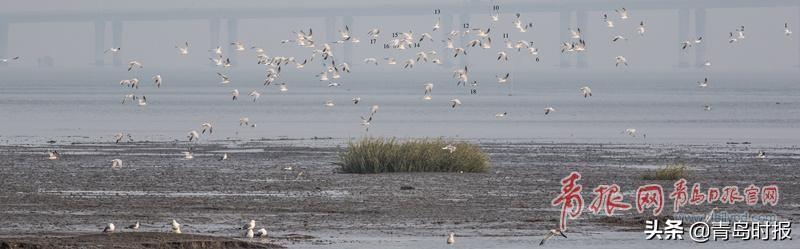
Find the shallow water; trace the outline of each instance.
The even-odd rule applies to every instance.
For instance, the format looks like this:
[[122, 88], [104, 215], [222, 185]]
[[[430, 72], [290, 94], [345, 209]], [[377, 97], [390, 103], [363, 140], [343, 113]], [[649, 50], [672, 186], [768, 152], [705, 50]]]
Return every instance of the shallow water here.
[[[0, 140], [9, 143], [43, 142], [50, 139], [73, 141], [108, 141], [118, 132], [130, 133], [138, 140], [185, 140], [187, 131], [200, 129], [200, 123], [209, 121], [215, 124], [213, 135], [203, 135], [203, 139], [294, 138], [325, 137], [347, 138], [365, 135], [359, 116], [367, 115], [372, 104], [380, 106], [368, 134], [407, 137], [439, 137], [522, 139], [535, 139], [565, 142], [612, 142], [723, 143], [727, 141], [745, 141], [775, 144], [797, 144], [800, 139], [800, 84], [789, 79], [762, 82], [721, 75], [716, 77], [709, 88], [699, 88], [694, 80], [707, 73], [693, 73], [688, 76], [664, 74], [673, 78], [662, 78], [639, 73], [629, 77], [592, 81], [573, 77], [562, 79], [565, 74], [545, 75], [518, 73], [512, 85], [498, 85], [490, 73], [475, 73], [481, 82], [478, 95], [468, 95], [469, 87], [456, 87], [448, 69], [420, 72], [407, 81], [392, 69], [385, 73], [355, 73], [341, 77], [342, 87], [330, 88], [313, 77], [313, 68], [301, 73], [292, 68], [285, 71], [277, 83], [286, 82], [289, 86], [289, 92], [280, 93], [277, 86], [262, 87], [261, 72], [228, 71], [236, 80], [228, 86], [219, 85], [214, 70], [166, 74], [164, 86], [157, 90], [149, 80], [148, 72], [128, 73], [121, 69], [90, 70], [88, 80], [77, 72], [25, 72], [9, 75], [0, 84], [0, 116], [4, 117]], [[129, 93], [148, 96], [148, 105], [121, 104], [122, 96]], [[133, 76], [142, 78], [142, 87], [137, 90], [120, 86], [117, 81]], [[422, 101], [422, 84], [434, 81], [433, 101]], [[583, 98], [577, 89], [589, 84], [595, 93], [593, 97]], [[239, 127], [238, 119], [247, 116], [257, 127]], [[264, 95], [254, 103], [246, 94], [256, 88]], [[636, 128], [640, 134], [634, 139], [621, 132], [628, 128]], [[238, 101], [232, 101], [229, 92], [234, 88], [239, 89], [242, 95]], [[454, 109], [449, 106], [450, 98], [460, 98], [464, 104]], [[542, 109], [552, 105], [557, 112], [545, 116]], [[328, 98], [335, 101], [335, 107], [322, 106]], [[496, 112], [509, 112], [506, 118], [495, 118]], [[355, 106], [350, 100], [355, 95], [363, 99]], [[711, 111], [704, 111], [705, 104], [713, 105]]]

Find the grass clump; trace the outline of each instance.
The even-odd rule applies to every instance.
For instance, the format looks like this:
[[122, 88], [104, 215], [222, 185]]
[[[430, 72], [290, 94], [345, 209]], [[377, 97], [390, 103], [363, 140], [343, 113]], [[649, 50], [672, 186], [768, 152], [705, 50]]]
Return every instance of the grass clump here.
[[[476, 145], [465, 142], [449, 142], [442, 139], [415, 139], [402, 142], [394, 138], [364, 138], [357, 142], [349, 141], [347, 150], [340, 154], [338, 164], [344, 173], [371, 173], [404, 172], [488, 172], [491, 168], [488, 156]], [[452, 152], [443, 148], [451, 144], [457, 148]]]
[[682, 178], [686, 178], [689, 176], [689, 172], [686, 166], [682, 164], [678, 164], [676, 165], [667, 165], [657, 170], [643, 174], [642, 178], [645, 180], [678, 180]]

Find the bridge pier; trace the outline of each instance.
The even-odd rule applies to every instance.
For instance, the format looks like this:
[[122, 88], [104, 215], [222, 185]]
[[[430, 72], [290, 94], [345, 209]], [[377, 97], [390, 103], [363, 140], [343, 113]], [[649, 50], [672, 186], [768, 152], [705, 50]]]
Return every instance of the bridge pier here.
[[[694, 40], [698, 37], [704, 36], [706, 31], [706, 8], [699, 8], [695, 10], [695, 35]], [[706, 44], [701, 44], [695, 47], [695, 61], [694, 66], [701, 69], [704, 65], [705, 60], [707, 60], [706, 55]]]
[[[217, 46], [221, 46], [220, 41], [221, 19], [219, 18], [213, 18], [209, 19], [209, 49], [212, 50], [216, 48]], [[214, 62], [213, 61], [209, 61], [211, 67], [215, 67], [216, 66]], [[214, 55], [212, 54], [212, 56], [216, 56]]]
[[[576, 17], [577, 27], [575, 28], [580, 28], [582, 33], [581, 36], [581, 40], [587, 34], [588, 20], [586, 11], [578, 11], [576, 13]], [[577, 66], [580, 68], [588, 68], [587, 55], [587, 51], [584, 51], [577, 54]]]
[[122, 66], [122, 60], [121, 55], [127, 50], [123, 46], [122, 36], [123, 32], [123, 25], [122, 21], [116, 20], [112, 22], [112, 47], [119, 48], [123, 48], [113, 55], [113, 66], [118, 67]]
[[227, 43], [226, 45], [231, 52], [226, 55], [230, 60], [232, 65], [237, 65], [238, 63], [237, 58], [237, 54], [241, 52], [235, 51], [231, 44], [237, 42], [239, 42], [238, 37], [238, 19], [234, 18], [228, 18], [226, 22], [227, 22]]
[[[568, 29], [570, 28], [571, 20], [571, 12], [567, 11], [561, 11], [560, 14], [559, 31], [560, 29], [560, 42], [568, 42], [570, 39], [570, 35]], [[560, 62], [559, 66], [562, 68], [566, 68], [571, 67], [571, 59], [568, 53], [561, 53], [560, 58]]]
[[95, 61], [95, 66], [99, 67], [103, 67], [105, 63], [105, 56], [104, 52], [106, 48], [106, 32], [105, 34], [107, 23], [105, 20], [96, 20], [94, 23], [95, 32], [94, 30], [95, 39], [94, 43]]
[[[689, 16], [690, 16], [688, 8], [682, 8], [678, 10], [678, 36], [677, 40], [675, 44], [679, 44], [685, 40], [689, 39]], [[677, 66], [680, 68], [684, 68], [688, 67], [688, 56], [686, 52], [681, 47], [676, 45], [678, 52], [678, 59]]]
[[[353, 47], [353, 43], [351, 42], [346, 42], [343, 46], [343, 55], [342, 62], [349, 63], [347, 64], [352, 64]], [[351, 16], [343, 16], [342, 19], [343, 24], [350, 27], [349, 28], [353, 36], [358, 36], [357, 32], [354, 30], [358, 30], [353, 26], [353, 17]]]
[[[465, 31], [470, 28], [472, 28], [469, 23], [471, 18], [467, 11], [465, 6], [465, 10], [458, 14], [458, 25], [460, 30]], [[467, 56], [459, 55], [456, 63], [460, 69], [467, 65]], [[454, 42], [456, 47], [464, 47], [466, 44], [465, 36], [459, 35]], [[470, 50], [468, 49], [465, 47], [466, 50]]]
[[[10, 55], [8, 55], [9, 35], [9, 23], [5, 21], [1, 20], [0, 21], [0, 58], [6, 58]], [[8, 65], [4, 63], [0, 63], [0, 67], [4, 66]]]
[[[330, 43], [335, 41], [338, 40], [337, 37], [336, 23], [337, 19], [335, 16], [329, 16], [325, 17], [325, 33], [326, 39], [323, 43]], [[337, 56], [339, 51], [333, 50], [333, 53], [334, 57]]]
[[[448, 37], [450, 32], [453, 30], [453, 25], [455, 18], [453, 14], [448, 13], [440, 16], [440, 26], [439, 31], [442, 38]], [[452, 67], [453, 63], [451, 51], [442, 46], [438, 46], [439, 50], [438, 52], [442, 61], [442, 65], [448, 67]]]

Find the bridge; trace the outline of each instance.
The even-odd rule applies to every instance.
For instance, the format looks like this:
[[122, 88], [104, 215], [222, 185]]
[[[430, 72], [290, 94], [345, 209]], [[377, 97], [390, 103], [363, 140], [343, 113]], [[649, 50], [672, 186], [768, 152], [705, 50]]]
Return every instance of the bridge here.
[[[125, 22], [142, 21], [208, 20], [209, 43], [222, 45], [238, 40], [238, 22], [242, 19], [297, 18], [308, 17], [325, 19], [327, 40], [335, 40], [338, 27], [353, 24], [353, 17], [364, 16], [431, 16], [434, 9], [441, 9], [441, 31], [443, 35], [464, 23], [469, 23], [471, 15], [489, 15], [492, 10], [490, 2], [475, 0], [459, 0], [454, 2], [432, 3], [419, 2], [407, 3], [374, 3], [339, 5], [297, 4], [293, 6], [268, 4], [257, 7], [229, 8], [189, 8], [173, 7], [161, 9], [141, 10], [118, 9], [92, 10], [51, 10], [41, 11], [31, 10], [0, 13], [0, 58], [8, 57], [9, 26], [21, 23], [50, 22], [59, 23], [69, 22], [94, 23], [94, 46], [96, 67], [107, 65], [103, 51], [109, 47], [123, 47], [123, 35]], [[676, 22], [678, 29], [676, 36], [676, 45], [690, 37], [704, 36], [706, 28], [706, 13], [708, 9], [732, 8], [790, 7], [797, 9], [798, 20], [800, 20], [800, 1], [796, 0], [533, 0], [502, 3], [503, 13], [527, 13], [542, 12], [559, 13], [560, 19], [561, 41], [569, 40], [568, 27], [581, 27], [583, 35], [592, 31], [586, 29], [588, 20], [587, 11], [605, 11], [622, 6], [632, 10], [667, 10], [676, 11], [678, 15]], [[693, 61], [687, 53], [680, 53], [676, 66], [684, 68], [701, 67], [706, 59], [705, 46], [698, 46], [695, 50]], [[560, 62], [560, 67], [587, 67], [587, 55], [583, 53], [576, 56], [562, 55]], [[344, 44], [344, 60], [349, 62], [353, 50], [352, 44]], [[117, 54], [112, 57], [112, 66], [122, 66], [121, 56]], [[227, 38], [225, 43], [221, 42], [221, 31], [226, 28]], [[110, 43], [105, 37], [109, 26], [112, 34]], [[791, 26], [800, 29], [800, 21]], [[694, 25], [694, 35], [689, 32], [691, 25]], [[233, 52], [231, 60], [235, 63], [236, 59]], [[796, 40], [800, 49], [800, 39]]]

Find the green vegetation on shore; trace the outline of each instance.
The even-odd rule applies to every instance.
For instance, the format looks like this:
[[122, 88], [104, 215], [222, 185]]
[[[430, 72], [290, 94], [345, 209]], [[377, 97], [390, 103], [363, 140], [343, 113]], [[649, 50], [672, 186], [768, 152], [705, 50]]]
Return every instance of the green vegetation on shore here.
[[686, 166], [682, 164], [678, 164], [674, 165], [667, 165], [655, 171], [646, 173], [642, 175], [642, 179], [647, 180], [677, 180], [682, 178], [686, 178], [689, 176], [689, 172]]
[[[356, 142], [350, 141], [347, 150], [340, 154], [338, 164], [344, 173], [371, 173], [404, 172], [488, 172], [491, 168], [488, 156], [476, 145], [465, 142], [451, 142], [440, 139], [414, 139], [402, 142], [395, 138], [364, 138]], [[450, 145], [455, 146], [454, 150], [443, 149]]]

